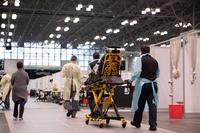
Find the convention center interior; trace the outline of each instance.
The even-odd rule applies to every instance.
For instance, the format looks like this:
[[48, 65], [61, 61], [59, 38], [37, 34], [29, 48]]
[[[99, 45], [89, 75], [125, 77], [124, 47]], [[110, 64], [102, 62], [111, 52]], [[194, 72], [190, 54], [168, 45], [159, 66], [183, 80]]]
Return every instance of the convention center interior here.
[[148, 133], [152, 132], [165, 133], [200, 133], [200, 51], [200, 16], [200, 0], [0, 0], [0, 133], [103, 133]]

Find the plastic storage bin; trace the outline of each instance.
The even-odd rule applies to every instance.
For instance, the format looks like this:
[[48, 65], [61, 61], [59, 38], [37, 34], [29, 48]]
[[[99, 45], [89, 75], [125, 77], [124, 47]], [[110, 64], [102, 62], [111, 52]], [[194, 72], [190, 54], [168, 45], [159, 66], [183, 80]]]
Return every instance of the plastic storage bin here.
[[184, 109], [184, 105], [182, 104], [170, 104], [169, 107], [169, 118], [174, 119], [182, 119], [183, 117]]

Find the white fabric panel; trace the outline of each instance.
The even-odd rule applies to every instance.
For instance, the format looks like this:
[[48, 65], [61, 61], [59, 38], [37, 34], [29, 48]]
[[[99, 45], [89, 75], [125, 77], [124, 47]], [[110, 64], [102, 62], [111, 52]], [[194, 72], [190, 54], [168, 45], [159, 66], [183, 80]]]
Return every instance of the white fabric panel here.
[[155, 47], [154, 50], [154, 55], [153, 53], [154, 58], [158, 61], [160, 69], [160, 76], [158, 80], [159, 94], [159, 101], [158, 108], [167, 108], [169, 103], [170, 103], [169, 90], [168, 86], [168, 82], [170, 75], [169, 70], [170, 72], [169, 68], [170, 64], [170, 52], [169, 48], [165, 48]]
[[189, 52], [186, 51], [185, 54], [185, 71], [186, 69], [185, 73], [186, 77], [185, 75], [185, 92], [186, 93], [185, 98], [185, 109], [186, 113], [200, 113], [200, 51], [200, 37], [198, 37], [197, 44], [197, 60], [196, 71], [197, 75], [195, 83], [192, 86], [191, 81], [192, 72], [191, 61], [189, 54], [188, 56]]
[[[196, 72], [197, 74], [195, 83], [193, 85], [191, 84], [192, 74], [191, 56], [189, 55], [190, 53], [185, 48], [185, 56], [184, 63], [185, 70], [184, 72], [183, 70], [183, 48], [181, 48], [180, 58], [179, 60], [178, 69], [180, 73], [180, 78], [174, 80], [174, 103], [179, 102], [183, 102], [184, 95], [183, 94], [183, 85], [185, 85], [185, 113], [200, 113], [200, 51], [200, 38], [198, 35], [197, 46], [197, 57]], [[169, 86], [168, 82], [170, 75], [170, 53], [169, 48], [167, 48], [155, 47], [154, 52], [155, 57], [158, 61], [160, 66], [161, 74], [160, 72], [159, 85], [159, 104], [158, 108], [166, 108], [167, 110], [169, 104], [171, 103], [171, 99], [169, 96]], [[183, 83], [183, 71], [185, 76], [185, 80]], [[185, 47], [187, 47], [187, 43]]]
[[[154, 50], [154, 58], [156, 58], [159, 64], [160, 70], [160, 76], [158, 80], [159, 94], [159, 103], [158, 108], [163, 109], [167, 109], [169, 104], [171, 104], [171, 97], [169, 96], [170, 92], [169, 84], [168, 82], [170, 78], [170, 49], [168, 48], [155, 47]], [[180, 78], [176, 80], [174, 80], [174, 95], [173, 100], [174, 102], [178, 102], [183, 101], [182, 80], [182, 74], [181, 74]], [[180, 70], [180, 74], [182, 71], [181, 64], [181, 61], [180, 61], [178, 67], [178, 69]], [[181, 58], [179, 59], [182, 60]]]

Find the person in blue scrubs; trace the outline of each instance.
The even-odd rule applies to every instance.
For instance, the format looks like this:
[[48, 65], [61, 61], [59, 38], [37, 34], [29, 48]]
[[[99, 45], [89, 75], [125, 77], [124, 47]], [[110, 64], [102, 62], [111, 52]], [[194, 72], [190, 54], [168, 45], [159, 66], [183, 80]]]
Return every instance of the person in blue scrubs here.
[[133, 75], [131, 81], [131, 82], [135, 81], [135, 89], [133, 95], [132, 107], [132, 111], [135, 112], [133, 119], [133, 121], [131, 121], [131, 125], [135, 126], [136, 128], [140, 128], [143, 115], [143, 110], [144, 112], [146, 102], [148, 103], [149, 113], [149, 123], [150, 127], [149, 130], [154, 131], [158, 130], [157, 129], [157, 114], [158, 92], [157, 79], [159, 76], [159, 66], [157, 61], [149, 54], [150, 52], [150, 47], [148, 46], [145, 46], [141, 47], [141, 56], [135, 58], [133, 66]]

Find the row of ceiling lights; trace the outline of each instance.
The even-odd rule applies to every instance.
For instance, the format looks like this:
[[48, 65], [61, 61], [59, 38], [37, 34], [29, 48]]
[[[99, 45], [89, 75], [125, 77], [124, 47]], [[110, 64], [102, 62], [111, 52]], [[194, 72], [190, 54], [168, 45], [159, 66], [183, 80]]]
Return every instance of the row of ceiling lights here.
[[94, 37], [94, 40], [104, 40], [108, 37], [104, 36], [100, 36], [98, 35]]
[[176, 28], [182, 27], [185, 28], [191, 27], [193, 25], [190, 23], [186, 23], [180, 22], [174, 25]]
[[142, 37], [140, 37], [135, 40], [139, 41], [143, 41], [144, 42], [149, 41], [149, 38], [147, 37], [142, 38], [144, 37]]
[[149, 8], [149, 7], [141, 11], [141, 14], [150, 14], [154, 15], [160, 12], [160, 8]]
[[94, 42], [87, 41], [83, 44], [79, 44], [78, 47], [79, 48], [83, 47], [85, 45], [86, 46], [91, 45], [89, 46], [93, 46], [97, 43], [93, 41]]
[[[77, 17], [74, 18], [66, 17], [64, 20], [65, 23], [67, 23], [71, 21], [74, 23], [77, 23], [81, 20]], [[69, 31], [69, 27], [67, 26], [63, 27], [59, 26], [57, 26], [55, 30], [56, 32], [60, 32], [62, 30], [65, 32]], [[57, 39], [61, 38], [62, 35], [60, 33], [56, 33], [56, 34], [51, 33], [50, 35], [49, 33], [49, 37], [50, 39], [57, 38]], [[45, 40], [44, 43], [48, 43], [48, 40]], [[51, 43], [55, 43], [54, 39], [53, 41], [52, 39]]]
[[125, 20], [121, 22], [121, 26], [122, 24], [123, 26], [128, 25], [132, 26], [136, 24], [137, 24], [137, 20], [131, 20], [133, 21]]
[[93, 8], [94, 10], [94, 6], [92, 5], [88, 5], [78, 4], [76, 8], [76, 11], [80, 11], [80, 10], [84, 9], [89, 12], [90, 10], [91, 12]]
[[120, 29], [116, 28], [118, 29], [114, 29], [110, 28], [106, 30], [106, 33], [109, 34], [111, 33], [116, 34], [120, 32]]
[[125, 42], [124, 47], [130, 46], [130, 47], [134, 46], [134, 43], [129, 43], [131, 44], [126, 43]]
[[168, 31], [161, 31], [157, 30], [159, 31], [154, 32], [154, 35], [161, 35], [162, 36], [168, 34]]
[[5, 6], [12, 5], [13, 3], [15, 7], [19, 7], [20, 5], [20, 0], [15, 0], [10, 2], [7, 0], [3, 0], [3, 1], [2, 5]]
[[71, 21], [74, 23], [78, 23], [80, 20], [80, 18], [76, 17], [74, 18], [66, 17], [64, 20], [65, 23], [67, 23]]
[[[10, 25], [10, 23], [6, 24], [5, 23], [1, 23], [1, 27], [2, 31], [1, 32], [0, 34], [3, 38], [0, 39], [0, 41], [5, 43], [7, 47], [8, 46], [11, 46], [11, 44], [10, 44], [12, 40], [11, 41], [11, 36], [13, 36], [13, 32], [10, 31], [10, 30], [15, 28], [15, 25], [11, 23]], [[16, 20], [17, 18], [17, 14], [10, 14], [2, 13], [1, 15], [1, 19], [4, 20], [9, 19]], [[7, 3], [3, 3], [5, 7], [6, 4]], [[3, 30], [4, 28], [5, 30], [4, 32]]]

